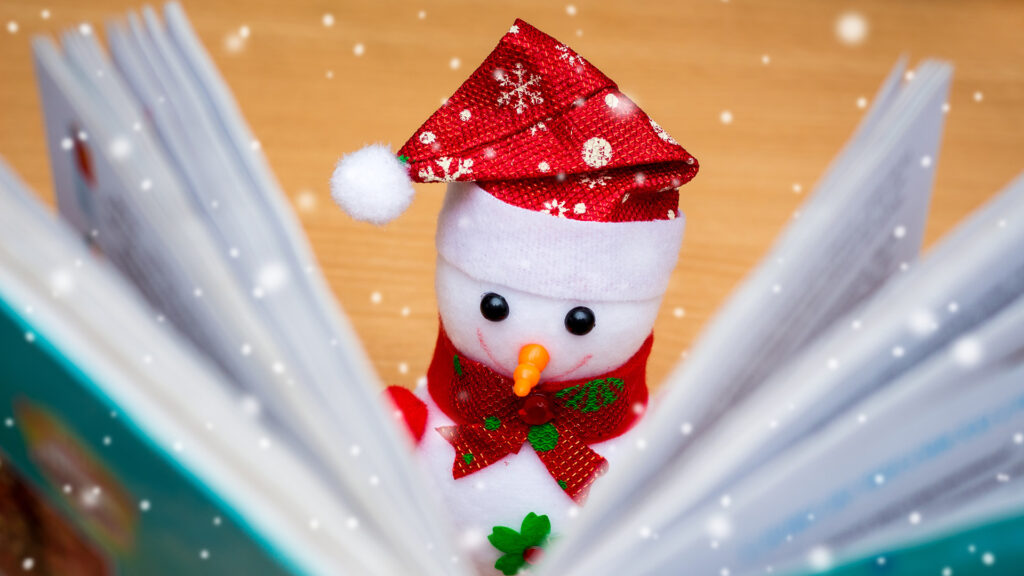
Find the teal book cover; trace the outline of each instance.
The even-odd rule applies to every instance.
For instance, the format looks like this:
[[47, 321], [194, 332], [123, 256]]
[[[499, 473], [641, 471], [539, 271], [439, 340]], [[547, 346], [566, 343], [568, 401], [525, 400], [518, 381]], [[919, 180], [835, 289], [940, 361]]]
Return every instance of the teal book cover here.
[[246, 574], [275, 576], [300, 572], [258, 535], [251, 532], [241, 516], [226, 506], [192, 471], [183, 468], [168, 451], [148, 440], [143, 418], [121, 412], [83, 370], [73, 365], [30, 321], [31, 313], [18, 313], [0, 297], [0, 533], [0, 566], [0, 574], [48, 574], [65, 576]]

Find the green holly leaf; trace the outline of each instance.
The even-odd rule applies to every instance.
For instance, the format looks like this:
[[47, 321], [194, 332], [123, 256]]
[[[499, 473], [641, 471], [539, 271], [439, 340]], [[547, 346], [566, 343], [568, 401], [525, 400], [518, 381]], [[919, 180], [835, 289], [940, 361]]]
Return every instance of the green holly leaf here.
[[545, 515], [538, 515], [531, 512], [523, 520], [520, 532], [523, 539], [527, 543], [526, 547], [542, 545], [551, 530], [551, 526], [550, 519]]
[[569, 397], [565, 403], [565, 407], [586, 413], [598, 411], [607, 406], [616, 402], [618, 398], [615, 392], [624, 389], [624, 382], [618, 378], [592, 380], [584, 384], [566, 388], [556, 393], [556, 397], [563, 398]]
[[494, 416], [490, 416], [485, 419], [484, 426], [485, 430], [495, 430], [499, 428], [501, 424], [501, 420]]
[[544, 452], [553, 449], [557, 444], [559, 437], [558, 431], [554, 425], [550, 422], [542, 425], [532, 426], [528, 432], [528, 440], [536, 452]]
[[491, 544], [500, 551], [509, 554], [516, 554], [521, 557], [523, 552], [529, 545], [524, 539], [520, 533], [510, 528], [502, 526], [497, 526], [492, 529], [492, 533], [487, 537]]
[[507, 553], [499, 558], [494, 565], [495, 569], [500, 571], [507, 576], [512, 576], [518, 573], [521, 568], [525, 564], [525, 560], [522, 554]]
[[399, 161], [406, 164], [409, 162], [409, 157], [405, 155], [401, 155], [399, 156], [398, 157]]

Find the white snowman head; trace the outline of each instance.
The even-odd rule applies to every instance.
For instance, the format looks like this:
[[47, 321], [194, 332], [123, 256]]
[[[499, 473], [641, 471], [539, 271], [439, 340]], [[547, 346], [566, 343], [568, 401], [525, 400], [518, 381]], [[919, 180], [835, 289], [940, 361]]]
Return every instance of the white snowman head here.
[[535, 294], [500, 284], [476, 279], [439, 256], [436, 271], [436, 288], [441, 321], [453, 345], [468, 358], [484, 364], [501, 374], [512, 377], [523, 348], [530, 344], [543, 346], [550, 359], [539, 380], [558, 382], [594, 377], [619, 367], [632, 357], [651, 333], [661, 300], [661, 296], [640, 300], [622, 301], [556, 298]]

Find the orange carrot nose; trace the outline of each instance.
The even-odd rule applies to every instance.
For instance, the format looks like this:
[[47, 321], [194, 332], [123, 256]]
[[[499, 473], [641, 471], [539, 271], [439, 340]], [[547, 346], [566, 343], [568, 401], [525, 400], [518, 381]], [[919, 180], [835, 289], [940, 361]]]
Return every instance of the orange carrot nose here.
[[538, 383], [541, 373], [549, 362], [549, 355], [546, 349], [540, 344], [528, 344], [522, 347], [519, 356], [519, 363], [514, 372], [514, 393], [519, 397], [526, 397]]

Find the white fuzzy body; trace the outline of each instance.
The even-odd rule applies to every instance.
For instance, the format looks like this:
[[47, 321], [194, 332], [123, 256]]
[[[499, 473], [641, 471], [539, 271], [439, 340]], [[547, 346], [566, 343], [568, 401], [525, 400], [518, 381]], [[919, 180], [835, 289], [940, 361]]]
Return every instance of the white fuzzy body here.
[[[547, 515], [551, 521], [553, 535], [566, 530], [580, 509], [556, 483], [529, 444], [525, 443], [521, 450], [483, 469], [459, 479], [453, 479], [452, 469], [455, 458], [454, 448], [435, 429], [454, 424], [431, 400], [424, 386], [415, 392], [428, 406], [427, 428], [417, 450], [417, 456], [428, 476], [435, 481], [437, 490], [455, 525], [460, 551], [484, 574], [501, 574], [492, 567], [500, 554], [486, 539], [495, 525], [507, 526], [518, 530], [523, 519], [530, 512]], [[618, 438], [591, 446], [614, 466], [616, 461], [616, 446], [628, 438], [628, 433]]]

